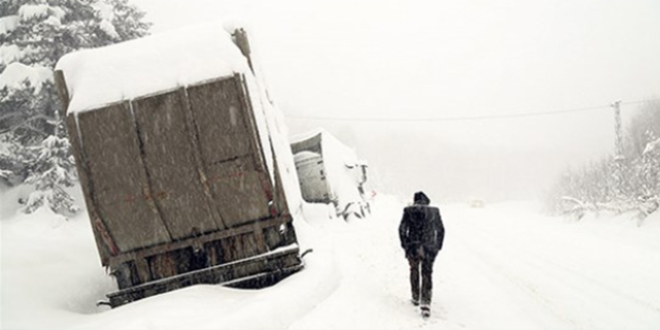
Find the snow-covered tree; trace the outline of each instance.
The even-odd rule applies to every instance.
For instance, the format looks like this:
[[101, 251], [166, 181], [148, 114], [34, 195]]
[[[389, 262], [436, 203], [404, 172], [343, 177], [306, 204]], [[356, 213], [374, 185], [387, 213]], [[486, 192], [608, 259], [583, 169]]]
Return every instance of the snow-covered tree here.
[[35, 166], [26, 180], [26, 183], [35, 185], [36, 190], [30, 194], [24, 209], [25, 213], [30, 213], [42, 206], [47, 206], [54, 212], [62, 214], [71, 213], [75, 213], [79, 210], [74, 204], [73, 198], [62, 187], [71, 187], [76, 181], [73, 158], [70, 153], [70, 145], [67, 139], [52, 135], [47, 138], [38, 146], [30, 148], [34, 154], [36, 159]]
[[[55, 180], [49, 175], [63, 171], [73, 171], [73, 167], [56, 167], [55, 164], [64, 165], [70, 157], [69, 149], [59, 150], [65, 136], [63, 120], [58, 114], [60, 106], [53, 80], [53, 68], [62, 55], [78, 49], [98, 47], [146, 35], [151, 24], [143, 22], [144, 14], [126, 0], [1, 0], [0, 5], [0, 135], [6, 145], [13, 145], [13, 153], [18, 152], [17, 144], [23, 147], [23, 155], [4, 155], [0, 162], [2, 177], [15, 176], [34, 184], [41, 196], [53, 196], [52, 201], [66, 201], [71, 198], [57, 186], [68, 180]], [[41, 155], [48, 155], [61, 158], [57, 160], [47, 159]], [[65, 202], [58, 209], [69, 208]], [[29, 198], [36, 201], [40, 198]]]
[[653, 133], [649, 132], [649, 141], [646, 145], [643, 151], [639, 167], [639, 176], [641, 179], [639, 186], [639, 199], [646, 201], [648, 208], [645, 212], [650, 213], [660, 208], [660, 138]]
[[635, 198], [639, 200], [650, 201], [650, 203], [659, 202], [660, 194], [659, 184], [660, 160], [660, 143], [658, 142], [660, 138], [660, 101], [654, 101], [646, 104], [640, 108], [632, 119], [628, 128], [628, 133], [627, 144], [630, 150], [628, 152], [632, 161], [632, 170], [629, 174], [628, 180]]
[[[568, 211], [573, 212], [577, 208], [597, 211], [603, 209], [613, 210], [619, 212], [635, 210], [639, 212], [640, 220], [660, 208], [660, 101], [646, 104], [638, 110], [628, 126], [625, 141], [624, 159], [618, 162], [611, 156], [600, 161], [583, 167], [579, 171], [567, 170], [558, 182], [551, 193], [550, 207], [558, 211]], [[616, 178], [617, 167], [621, 173], [621, 180]]]
[[645, 104], [638, 109], [628, 125], [626, 131], [625, 156], [628, 158], [636, 158], [641, 157], [648, 143], [655, 137], [660, 137], [660, 101], [656, 100]]
[[53, 133], [63, 137], [63, 132], [55, 132], [61, 119], [57, 117], [58, 104], [52, 78], [52, 71], [57, 61], [62, 55], [78, 49], [98, 47], [142, 36], [148, 33], [149, 24], [142, 22], [144, 14], [124, 0], [7, 0], [0, 4], [0, 95], [3, 99], [0, 103], [0, 134], [11, 133], [24, 144], [38, 143]]
[[34, 163], [34, 153], [30, 148], [25, 145], [20, 143], [16, 140], [11, 138], [9, 134], [0, 135], [0, 179], [2, 183], [8, 186], [19, 184], [27, 177], [30, 164]]

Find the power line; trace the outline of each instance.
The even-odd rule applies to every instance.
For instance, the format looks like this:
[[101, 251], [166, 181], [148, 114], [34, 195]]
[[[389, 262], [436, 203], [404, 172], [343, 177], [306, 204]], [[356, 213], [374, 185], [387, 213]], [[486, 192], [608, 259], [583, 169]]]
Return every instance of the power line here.
[[[370, 122], [433, 122], [456, 121], [492, 120], [501, 119], [518, 118], [542, 116], [561, 114], [583, 112], [610, 108], [612, 105], [604, 105], [557, 110], [523, 113], [516, 113], [497, 115], [465, 116], [449, 117], [433, 117], [411, 118], [398, 118], [376, 117], [336, 117], [314, 116], [285, 116], [289, 119], [300, 120], [335, 121]], [[655, 99], [651, 99], [622, 102], [619, 104], [628, 105], [643, 103], [658, 100], [660, 100], [660, 98]]]

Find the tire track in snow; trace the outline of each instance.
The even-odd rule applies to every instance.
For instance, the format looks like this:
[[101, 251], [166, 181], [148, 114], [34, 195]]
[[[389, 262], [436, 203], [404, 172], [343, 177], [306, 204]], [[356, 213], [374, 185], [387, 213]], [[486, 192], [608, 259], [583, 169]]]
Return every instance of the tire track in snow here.
[[[507, 270], [503, 263], [498, 263], [493, 256], [477, 249], [473, 248], [474, 244], [465, 242], [465, 247], [474, 257], [475, 261], [483, 265], [485, 269], [489, 270], [485, 275], [498, 275], [498, 282], [505, 282], [505, 287], [499, 289], [504, 290], [515, 287], [522, 296], [518, 295], [518, 298], [522, 298], [520, 307], [528, 312], [537, 322], [541, 322], [544, 328], [556, 328], [556, 322], [548, 321], [547, 316], [559, 321], [563, 324], [567, 324], [572, 329], [588, 329], [589, 327], [582, 326], [576, 319], [566, 316], [563, 310], [557, 307], [555, 303], [540, 293], [537, 285], [523, 277], [515, 274], [514, 272]], [[523, 305], [526, 301], [533, 300], [538, 305], [542, 306], [547, 312], [539, 315], [528, 305]], [[511, 292], [506, 292], [507, 297], [516, 295]], [[490, 280], [495, 280], [492, 276]]]
[[[495, 237], [495, 232], [487, 226], [481, 228], [482, 223], [466, 221], [467, 224], [461, 230], [465, 247], [482, 263], [495, 273], [512, 284], [561, 322], [572, 328], [590, 328], [613, 326], [607, 321], [600, 320], [603, 311], [612, 310], [630, 316], [643, 327], [653, 324], [654, 316], [660, 321], [660, 309], [650, 302], [625, 292], [613, 285], [583, 273], [557, 260], [564, 258], [571, 260], [568, 255], [552, 254], [539, 248], [539, 245], [531, 244], [527, 249], [508, 237]], [[620, 326], [628, 327], [632, 324], [610, 316], [612, 322], [620, 322]], [[540, 234], [533, 230], [524, 233], [530, 235], [534, 239], [543, 238], [533, 236]]]
[[539, 253], [535, 255], [543, 260], [543, 264], [551, 264], [556, 267], [552, 269], [557, 272], [561, 269], [564, 273], [568, 273], [573, 276], [582, 278], [585, 281], [594, 285], [598, 286], [603, 289], [637, 304], [642, 307], [660, 314], [660, 307], [648, 301], [625, 292], [610, 285], [605, 284], [600, 280], [592, 276], [585, 275], [584, 273], [577, 271], [560, 262], [555, 259]]
[[[660, 308], [652, 303], [616, 288], [615, 286], [607, 284], [593, 276], [586, 275], [582, 272], [576, 270], [557, 260], [557, 255], [551, 255], [541, 250], [534, 250], [530, 249], [523, 253], [514, 250], [510, 247], [497, 242], [497, 240], [491, 235], [487, 235], [482, 232], [482, 238], [493, 244], [490, 245], [502, 251], [501, 255], [508, 255], [513, 256], [518, 259], [527, 264], [533, 265], [539, 269], [545, 269], [555, 274], [553, 278], [558, 279], [560, 278], [565, 280], [574, 276], [574, 281], [583, 285], [594, 286], [607, 291], [611, 294], [624, 299], [641, 307], [659, 314], [660, 316]], [[583, 286], [571, 285], [577, 290], [581, 290]], [[550, 265], [554, 267], [547, 267]], [[577, 278], [581, 279], [579, 282]]]

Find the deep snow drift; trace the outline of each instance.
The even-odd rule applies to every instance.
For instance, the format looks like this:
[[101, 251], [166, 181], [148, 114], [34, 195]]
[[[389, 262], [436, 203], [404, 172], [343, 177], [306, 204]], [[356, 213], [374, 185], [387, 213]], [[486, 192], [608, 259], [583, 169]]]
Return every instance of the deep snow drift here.
[[656, 213], [640, 227], [627, 216], [588, 218], [578, 221], [542, 216], [531, 203], [506, 203], [473, 208], [463, 205], [440, 205], [447, 232], [445, 245], [435, 264], [432, 317], [424, 322], [408, 300], [407, 263], [398, 244], [397, 227], [405, 201], [381, 195], [374, 200], [372, 216], [349, 224], [338, 218], [329, 218], [326, 205], [304, 204], [305, 219], [296, 224], [302, 250], [312, 247], [315, 251], [305, 257], [306, 269], [265, 290], [241, 290], [212, 285], [194, 286], [139, 301], [111, 310], [93, 304], [115, 288], [113, 280], [101, 269], [86, 213], [67, 221], [43, 210], [32, 215], [3, 216], [0, 228], [2, 237], [1, 324], [3, 329], [251, 329], [259, 328], [290, 329], [402, 329], [414, 327], [452, 329], [577, 329], [657, 329], [660, 323], [660, 216]]

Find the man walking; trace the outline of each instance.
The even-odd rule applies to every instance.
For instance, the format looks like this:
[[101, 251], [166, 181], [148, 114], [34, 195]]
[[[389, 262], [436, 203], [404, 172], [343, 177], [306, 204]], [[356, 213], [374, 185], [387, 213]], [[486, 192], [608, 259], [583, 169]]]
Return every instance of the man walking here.
[[[445, 231], [438, 207], [429, 206], [431, 200], [422, 192], [416, 192], [414, 196], [414, 204], [405, 208], [399, 229], [400, 241], [410, 265], [410, 279], [412, 294], [412, 303], [416, 306], [420, 305], [420, 293], [421, 295], [421, 313], [424, 318], [430, 317], [430, 306], [432, 294], [432, 274], [434, 261], [438, 252], [442, 248]], [[421, 286], [420, 283], [420, 267], [421, 269]]]

